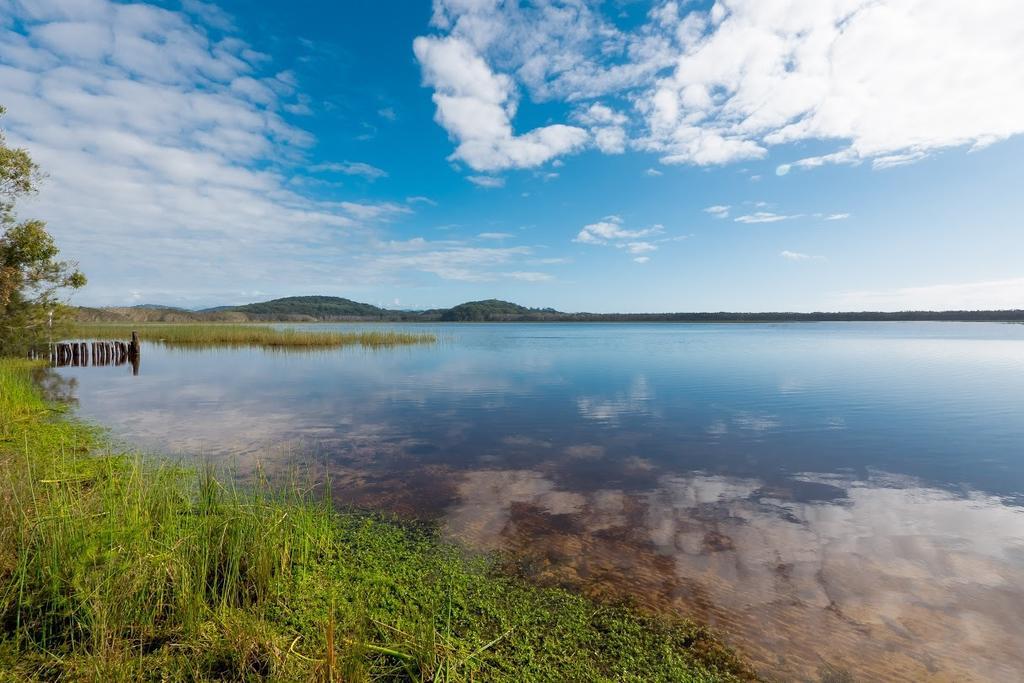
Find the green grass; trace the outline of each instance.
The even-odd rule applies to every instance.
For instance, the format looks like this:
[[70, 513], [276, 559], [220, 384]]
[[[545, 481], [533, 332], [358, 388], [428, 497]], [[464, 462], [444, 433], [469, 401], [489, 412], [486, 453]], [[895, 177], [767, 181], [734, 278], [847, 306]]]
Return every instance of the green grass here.
[[752, 677], [741, 662], [704, 629], [690, 622], [647, 615], [623, 606], [603, 605], [561, 589], [536, 587], [498, 573], [490, 560], [468, 558], [427, 529], [412, 528], [356, 511], [340, 512], [296, 481], [278, 487], [261, 480], [241, 489], [207, 471], [153, 464], [136, 456], [113, 454], [101, 431], [69, 418], [43, 399], [31, 375], [48, 371], [24, 361], [0, 360], [0, 680], [188, 681], [197, 680], [355, 681], [372, 680], [461, 681], [729, 681]]
[[129, 340], [133, 330], [137, 331], [143, 340], [178, 346], [200, 347], [227, 346], [249, 346], [303, 348], [327, 348], [358, 345], [373, 348], [379, 348], [413, 344], [433, 343], [437, 340], [433, 334], [386, 331], [358, 331], [348, 332], [317, 330], [300, 330], [249, 324], [220, 324], [216, 323], [198, 324], [187, 323], [177, 324], [95, 324], [79, 323], [72, 328], [69, 338]]

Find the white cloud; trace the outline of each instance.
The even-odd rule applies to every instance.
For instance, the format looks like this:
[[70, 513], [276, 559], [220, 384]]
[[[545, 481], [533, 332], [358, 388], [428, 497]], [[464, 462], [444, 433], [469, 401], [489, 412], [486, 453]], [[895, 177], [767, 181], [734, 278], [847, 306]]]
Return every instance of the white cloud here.
[[629, 119], [624, 115], [601, 103], [593, 103], [587, 107], [581, 108], [575, 113], [574, 118], [580, 123], [591, 127], [604, 126], [622, 126], [626, 124]]
[[310, 167], [310, 172], [334, 172], [349, 175], [361, 176], [370, 180], [374, 180], [388, 176], [387, 172], [379, 168], [366, 163], [345, 161], [346, 162], [333, 162], [317, 164]]
[[670, 27], [645, 26], [632, 33], [621, 31], [598, 11], [595, 4], [577, 0], [555, 3], [514, 3], [491, 0], [435, 0], [432, 23], [436, 28], [471, 44], [476, 51], [515, 76], [539, 100], [562, 98], [571, 101], [582, 100], [649, 82], [657, 71], [672, 64]]
[[797, 215], [783, 215], [772, 212], [759, 211], [751, 214], [743, 215], [736, 217], [733, 221], [747, 224], [768, 223], [777, 222], [797, 218]]
[[433, 242], [418, 238], [410, 240], [384, 243], [378, 246], [362, 271], [374, 277], [393, 277], [397, 273], [412, 270], [431, 274], [445, 280], [473, 282], [485, 282], [506, 279], [538, 283], [552, 278], [546, 273], [508, 268], [525, 261], [533, 253], [529, 247], [472, 247], [456, 242]]
[[573, 241], [588, 244], [605, 244], [617, 240], [626, 240], [644, 237], [662, 232], [663, 228], [655, 225], [650, 228], [635, 230], [627, 230], [622, 227], [622, 218], [613, 215], [605, 218], [601, 221], [584, 226]]
[[580, 128], [559, 124], [537, 128], [518, 136], [514, 134], [511, 123], [516, 107], [514, 82], [506, 75], [493, 72], [487, 63], [468, 42], [456, 37], [418, 37], [414, 42], [414, 52], [422, 67], [425, 83], [435, 89], [433, 100], [437, 108], [436, 119], [459, 144], [450, 159], [464, 162], [477, 171], [490, 171], [533, 167], [582, 147], [588, 138], [587, 132]]
[[657, 250], [657, 246], [649, 242], [641, 241], [636, 242], [630, 242], [625, 245], [625, 247], [630, 254], [641, 254]]
[[434, 200], [425, 196], [410, 196], [406, 198], [406, 202], [410, 204], [415, 204], [420, 203], [425, 204], [431, 206], [436, 206], [439, 204]]
[[730, 158], [760, 155], [767, 146], [806, 140], [843, 140], [846, 144], [834, 153], [797, 162], [801, 167], [871, 159], [879, 167], [912, 162], [939, 148], [968, 144], [985, 145], [1024, 130], [1024, 74], [1018, 67], [1024, 55], [1017, 28], [1024, 22], [1024, 9], [1019, 3], [998, 1], [970, 5], [954, 0], [838, 0], [831, 2], [780, 0], [734, 0], [719, 23], [705, 14], [695, 13], [704, 24], [702, 37], [682, 52], [673, 75], [658, 82], [648, 106], [652, 148], [679, 155], [681, 161], [703, 162], [694, 152], [678, 143], [681, 130], [685, 139], [694, 126], [739, 143]]
[[[232, 17], [214, 4], [200, 1], [202, 0], [182, 0], [182, 6], [185, 11], [198, 17], [201, 21], [207, 25], [221, 30], [230, 31], [234, 29], [234, 22]], [[89, 5], [87, 1], [81, 5]]]
[[553, 280], [553, 276], [547, 273], [532, 271], [511, 271], [502, 273], [502, 276], [507, 278], [525, 282], [545, 282]]
[[705, 208], [703, 211], [717, 218], [724, 218], [728, 217], [730, 209], [730, 205], [714, 205]]
[[644, 173], [650, 177], [659, 177], [663, 175], [663, 172], [654, 168], [647, 168]]
[[504, 187], [505, 183], [504, 178], [492, 176], [471, 175], [466, 177], [467, 180], [476, 185], [483, 188], [492, 189]]
[[786, 260], [795, 261], [802, 261], [816, 259], [820, 259], [820, 256], [815, 256], [799, 252], [796, 252], [788, 250], [782, 250], [779, 255]]
[[656, 224], [648, 228], [631, 230], [624, 228], [621, 217], [612, 215], [598, 222], [584, 226], [572, 241], [584, 244], [612, 246], [639, 257], [632, 259], [639, 263], [646, 263], [651, 257], [644, 255], [659, 249], [658, 243], [679, 241], [686, 238], [685, 236], [660, 238], [651, 240], [639, 239], [661, 235], [664, 231], [664, 226]]
[[607, 154], [620, 154], [626, 151], [627, 135], [624, 127], [628, 121], [628, 117], [603, 104], [594, 103], [587, 107], [577, 110], [573, 118], [579, 123], [588, 127], [593, 137], [595, 146], [601, 151]]
[[834, 298], [836, 310], [876, 310], [889, 311], [912, 310], [977, 310], [990, 309], [999, 310], [1024, 309], [1024, 278], [1012, 278], [1001, 280], [921, 286], [884, 290], [843, 292]]
[[490, 240], [503, 240], [513, 238], [514, 236], [513, 234], [501, 232], [484, 232], [478, 234], [477, 237], [481, 239]]
[[[642, 24], [625, 31], [603, 16], [597, 5], [580, 1], [523, 5], [492, 0], [435, 0], [433, 24], [445, 37], [420, 40], [459, 41], [488, 77], [502, 82], [494, 101], [503, 141], [510, 138], [503, 125], [514, 112], [511, 93], [521, 86], [537, 101], [560, 100], [585, 113], [614, 101], [634, 104], [629, 120], [581, 122], [590, 129], [592, 145], [612, 154], [633, 146], [658, 153], [664, 163], [715, 164], [766, 156], [770, 147], [806, 141], [825, 141], [833, 150], [778, 166], [777, 173], [825, 164], [871, 162], [877, 169], [915, 162], [940, 149], [959, 146], [982, 147], [1024, 131], [1024, 45], [1018, 28], [1024, 24], [1024, 4], [1010, 0], [965, 3], [961, 0], [721, 0], [707, 11], [673, 0], [656, 1]], [[440, 119], [461, 144], [462, 139], [438, 107]], [[623, 134], [596, 132], [610, 124]], [[625, 130], [638, 133], [631, 141]]]
[[[208, 296], [216, 301], [230, 292], [250, 291], [272, 278], [294, 282], [338, 283], [338, 275], [339, 241], [369, 228], [353, 205], [322, 201], [297, 192], [313, 137], [287, 120], [284, 107], [301, 100], [293, 75], [272, 70], [266, 57], [236, 37], [219, 34], [229, 26], [208, 4], [188, 3], [188, 14], [141, 3], [125, 4], [99, 0], [83, 2], [35, 0], [5, 4], [3, 13], [17, 21], [17, 29], [0, 27], [0, 91], [9, 112], [3, 123], [12, 144], [27, 147], [49, 175], [38, 196], [20, 207], [25, 214], [46, 219], [65, 253], [79, 260], [91, 283], [81, 296], [97, 303], [123, 303], [135, 288], [145, 297], [159, 290], [171, 297]], [[111, 259], [111, 248], [130, 249], [131, 258]], [[141, 271], [152, 284], [149, 290], [136, 286]], [[378, 205], [370, 219], [395, 213]]]
[[337, 204], [342, 210], [360, 220], [369, 221], [392, 218], [398, 215], [403, 214], [410, 213], [411, 209], [403, 205], [390, 202], [366, 203], [344, 201]]
[[[405, 285], [426, 276], [457, 280], [541, 282], [546, 278], [529, 247], [497, 248], [416, 239], [395, 243], [379, 239], [380, 223], [407, 215], [412, 205], [436, 203], [428, 197], [410, 196], [403, 202], [312, 198], [297, 189], [321, 182], [308, 173], [332, 172], [381, 179], [385, 171], [361, 162], [348, 161], [310, 166], [307, 154], [315, 138], [287, 121], [288, 106], [306, 101], [293, 74], [271, 70], [267, 58], [236, 37], [214, 37], [226, 22], [216, 18], [211, 7], [190, 2], [188, 14], [150, 5], [92, 1], [44, 0], [14, 3], [0, 0], [3, 11], [18, 20], [18, 33], [0, 19], [0, 93], [10, 112], [3, 122], [11, 143], [28, 147], [49, 175], [39, 196], [21, 205], [23, 213], [47, 220], [65, 254], [79, 260], [91, 283], [80, 297], [95, 305], [157, 300], [192, 305], [250, 300], [269, 282], [285, 283], [290, 294], [314, 291], [343, 293], [371, 284]], [[118, 249], [130, 251], [130, 258], [113, 258]], [[140, 272], [149, 284], [139, 287]]]
[[834, 214], [829, 214], [824, 217], [824, 220], [831, 221], [844, 220], [850, 217], [852, 215], [849, 213], [832, 213]]
[[627, 140], [625, 130], [620, 127], [601, 127], [593, 131], [595, 146], [602, 152], [606, 154], [621, 154], [625, 152]]

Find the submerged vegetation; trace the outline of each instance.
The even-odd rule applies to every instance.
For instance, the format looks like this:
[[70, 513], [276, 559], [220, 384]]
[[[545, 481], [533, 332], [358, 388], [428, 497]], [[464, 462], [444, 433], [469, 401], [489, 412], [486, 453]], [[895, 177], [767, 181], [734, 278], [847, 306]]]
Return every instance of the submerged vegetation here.
[[30, 375], [47, 371], [26, 361], [0, 360], [0, 679], [17, 680], [415, 680], [419, 681], [630, 680], [712, 681], [750, 678], [748, 670], [704, 629], [686, 621], [643, 615], [626, 607], [602, 605], [560, 589], [535, 587], [498, 574], [489, 560], [468, 559], [424, 529], [413, 529], [356, 511], [336, 513], [328, 497], [310, 495], [311, 486], [271, 486], [263, 480], [239, 489], [209, 472], [149, 463], [133, 455], [113, 454], [100, 431], [66, 417], [44, 399]]
[[325, 330], [299, 330], [287, 328], [277, 328], [264, 325], [207, 323], [203, 324], [78, 324], [71, 332], [71, 336], [86, 339], [128, 339], [134, 329], [143, 340], [179, 346], [244, 346], [325, 348], [358, 345], [375, 348], [436, 342], [434, 334], [376, 330], [365, 330], [348, 332]]

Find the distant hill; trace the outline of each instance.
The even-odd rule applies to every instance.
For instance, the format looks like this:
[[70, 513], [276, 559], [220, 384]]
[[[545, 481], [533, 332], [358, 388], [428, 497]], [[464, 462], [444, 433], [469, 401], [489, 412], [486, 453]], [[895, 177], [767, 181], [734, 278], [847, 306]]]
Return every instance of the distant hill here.
[[727, 323], [838, 322], [895, 321], [963, 321], [1024, 322], [1024, 310], [980, 311], [830, 312], [803, 313], [783, 312], [597, 313], [564, 313], [551, 308], [528, 308], [511, 302], [495, 299], [465, 302], [451, 308], [414, 311], [390, 310], [340, 297], [326, 296], [296, 296], [237, 306], [222, 306], [196, 311], [156, 305], [104, 308], [78, 308], [78, 319], [84, 322], [231, 322], [264, 321], [299, 322], [331, 321], [446, 322], [660, 322]]
[[229, 311], [217, 312], [197, 312], [171, 307], [141, 305], [130, 307], [109, 307], [99, 308], [79, 307], [76, 311], [76, 319], [82, 322], [119, 322], [164, 323], [193, 322], [201, 321], [220, 322], [244, 322], [250, 319], [244, 314]]
[[467, 302], [441, 312], [441, 321], [482, 321], [505, 320], [512, 316], [521, 316], [531, 313], [530, 309], [513, 303], [496, 299], [488, 299], [479, 301]]
[[136, 309], [162, 311], [168, 311], [188, 313], [193, 312], [188, 309], [179, 307], [156, 304], [139, 304], [129, 308]]
[[219, 307], [215, 310], [219, 312], [230, 311], [246, 314], [256, 319], [286, 320], [304, 318], [315, 320], [339, 320], [357, 318], [377, 318], [388, 317], [392, 312], [373, 305], [356, 302], [346, 298], [327, 296], [296, 296], [276, 299], [265, 302], [229, 307]]

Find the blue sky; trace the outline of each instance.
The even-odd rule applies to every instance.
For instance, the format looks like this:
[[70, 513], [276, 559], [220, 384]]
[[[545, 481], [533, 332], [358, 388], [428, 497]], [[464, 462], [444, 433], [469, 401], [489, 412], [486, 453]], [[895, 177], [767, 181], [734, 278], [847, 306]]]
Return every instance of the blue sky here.
[[1024, 6], [1000, 0], [971, 4], [950, 0], [723, 0], [717, 3], [449, 0], [431, 2], [200, 2], [120, 3], [107, 0], [0, 0], [0, 101], [9, 111], [2, 124], [11, 143], [28, 147], [50, 175], [39, 195], [21, 205], [22, 215], [45, 218], [68, 256], [79, 260], [91, 283], [74, 301], [90, 305], [157, 303], [197, 307], [303, 294], [332, 294], [397, 308], [439, 307], [490, 296], [565, 310], [613, 311], [1024, 308], [1022, 161], [1024, 157]]

